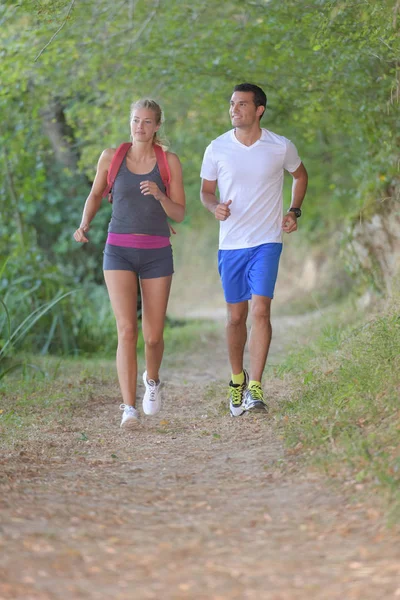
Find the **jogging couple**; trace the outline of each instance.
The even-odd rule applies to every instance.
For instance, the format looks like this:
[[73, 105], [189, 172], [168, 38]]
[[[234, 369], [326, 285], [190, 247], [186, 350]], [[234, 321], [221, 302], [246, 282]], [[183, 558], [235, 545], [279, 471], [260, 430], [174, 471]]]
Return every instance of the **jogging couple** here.
[[[227, 307], [227, 343], [232, 373], [229, 385], [229, 404], [231, 416], [238, 417], [246, 411], [267, 409], [261, 383], [272, 335], [270, 311], [282, 248], [282, 232], [290, 233], [296, 230], [307, 185], [307, 173], [292, 142], [259, 126], [268, 101], [264, 91], [256, 85], [245, 83], [236, 86], [231, 97], [229, 112], [233, 128], [210, 143], [205, 152], [201, 172], [201, 201], [220, 223], [218, 266]], [[146, 99], [133, 104], [131, 110], [131, 142], [112, 187], [113, 204], [103, 262], [105, 280], [116, 320], [118, 334], [117, 371], [123, 400], [121, 428], [135, 427], [139, 416], [136, 406], [137, 360], [136, 350], [138, 333], [137, 309], [138, 278], [142, 295], [142, 324], [145, 347], [146, 370], [143, 375], [144, 387], [143, 412], [148, 415], [157, 414], [162, 406], [159, 373], [164, 349], [163, 330], [173, 271], [173, 263], [168, 218], [181, 223], [185, 212], [185, 198], [181, 165], [177, 156], [170, 152], [160, 152], [157, 132], [162, 122], [162, 110], [154, 101]], [[100, 157], [92, 189], [86, 201], [80, 226], [74, 233], [76, 242], [87, 242], [86, 232], [100, 206], [115, 149], [105, 149]], [[293, 176], [292, 197], [288, 211], [283, 214], [283, 187], [284, 169]], [[247, 332], [246, 323], [249, 311], [249, 299], [252, 324], [249, 339], [250, 368], [246, 372], [243, 363]], [[169, 183], [162, 176], [162, 159], [166, 161]], [[219, 200], [215, 194], [218, 186]]]

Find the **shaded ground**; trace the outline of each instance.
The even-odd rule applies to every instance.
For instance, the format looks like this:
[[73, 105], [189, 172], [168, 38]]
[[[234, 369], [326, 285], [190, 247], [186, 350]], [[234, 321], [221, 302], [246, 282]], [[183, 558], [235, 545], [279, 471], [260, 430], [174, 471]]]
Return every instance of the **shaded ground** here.
[[[71, 404], [50, 422], [39, 410], [33, 425], [12, 444], [2, 444], [1, 467], [0, 599], [43, 600], [63, 599], [248, 600], [358, 599], [365, 600], [400, 598], [400, 538], [395, 532], [386, 529], [378, 510], [367, 498], [364, 504], [356, 503], [344, 486], [333, 487], [321, 474], [304, 466], [296, 455], [285, 451], [274, 417], [274, 408], [288, 397], [283, 381], [271, 379], [264, 388], [272, 403], [269, 417], [249, 415], [236, 420], [227, 416], [225, 396], [226, 357], [222, 329], [206, 350], [164, 361], [164, 410], [155, 418], [142, 418], [142, 425], [132, 433], [120, 432], [119, 395], [116, 383], [100, 378], [90, 382], [92, 394]], [[288, 328], [296, 330], [301, 321], [276, 319], [271, 361], [279, 362]]]

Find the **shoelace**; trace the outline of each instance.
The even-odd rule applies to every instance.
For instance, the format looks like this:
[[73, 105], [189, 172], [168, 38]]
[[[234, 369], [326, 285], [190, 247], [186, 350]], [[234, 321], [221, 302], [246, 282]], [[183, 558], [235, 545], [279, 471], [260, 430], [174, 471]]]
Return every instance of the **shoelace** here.
[[157, 389], [159, 384], [157, 384], [154, 380], [150, 379], [152, 380], [147, 380], [147, 383], [149, 387], [150, 393], [150, 401], [155, 401], [156, 397]]
[[242, 395], [244, 390], [245, 384], [231, 384], [229, 388], [230, 396], [233, 405], [238, 405], [242, 404]]
[[249, 391], [251, 395], [254, 400], [264, 401], [262, 388], [261, 387], [257, 385], [258, 386], [251, 386], [253, 387], [249, 388]]

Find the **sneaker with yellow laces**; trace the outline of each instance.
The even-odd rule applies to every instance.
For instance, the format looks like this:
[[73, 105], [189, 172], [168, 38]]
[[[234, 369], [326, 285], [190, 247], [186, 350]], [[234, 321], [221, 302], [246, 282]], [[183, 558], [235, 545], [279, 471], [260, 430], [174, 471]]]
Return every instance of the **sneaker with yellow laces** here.
[[268, 410], [268, 407], [264, 400], [263, 391], [261, 385], [257, 383], [252, 385], [246, 389], [244, 396], [242, 408], [243, 408], [243, 411], [263, 411]]
[[242, 384], [235, 384], [230, 380], [229, 387], [229, 403], [230, 413], [232, 417], [240, 416], [245, 412], [243, 406], [243, 400], [245, 392], [247, 387], [248, 381], [248, 374], [246, 370], [243, 370], [244, 376], [244, 380]]

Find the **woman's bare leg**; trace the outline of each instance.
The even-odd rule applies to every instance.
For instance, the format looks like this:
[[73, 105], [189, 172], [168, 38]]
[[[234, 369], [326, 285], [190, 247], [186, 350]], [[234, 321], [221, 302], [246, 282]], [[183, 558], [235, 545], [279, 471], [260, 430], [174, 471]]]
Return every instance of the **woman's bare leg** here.
[[163, 333], [167, 306], [172, 279], [172, 275], [164, 277], [141, 280], [142, 300], [142, 326], [145, 345], [145, 352], [147, 376], [148, 380], [158, 381], [159, 377], [159, 372], [164, 350], [164, 344]]
[[135, 407], [136, 401], [137, 369], [137, 340], [138, 336], [137, 309], [138, 282], [136, 273], [124, 270], [105, 270], [104, 275], [112, 307], [116, 320], [118, 335], [118, 344], [116, 361], [118, 377], [124, 404]]

